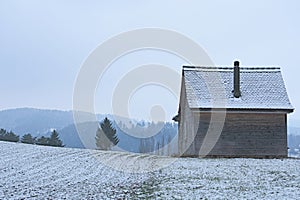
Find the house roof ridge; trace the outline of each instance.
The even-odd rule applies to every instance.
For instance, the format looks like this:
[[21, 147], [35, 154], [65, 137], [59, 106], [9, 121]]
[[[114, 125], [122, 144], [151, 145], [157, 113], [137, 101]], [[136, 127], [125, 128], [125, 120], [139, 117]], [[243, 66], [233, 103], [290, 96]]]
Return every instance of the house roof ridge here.
[[233, 67], [215, 67], [211, 68], [207, 67], [201, 67], [189, 66], [183, 69], [183, 75], [186, 92], [187, 100], [190, 108], [196, 107], [194, 108], [214, 107], [214, 103], [219, 97], [214, 95], [223, 94], [222, 91], [224, 91], [224, 102], [226, 103], [225, 108], [256, 109], [280, 109], [284, 108], [289, 109], [293, 109], [288, 97], [281, 71], [279, 67], [240, 67], [241, 79], [240, 86], [241, 96], [237, 102], [233, 92], [234, 88], [234, 72]]
[[[190, 66], [184, 65], [183, 68], [184, 71], [190, 70], [201, 71], [233, 71], [233, 68], [235, 67], [230, 66], [226, 67], [228, 66]], [[245, 67], [240, 67], [240, 70], [243, 71], [279, 71], [282, 69], [278, 66], [243, 66]]]

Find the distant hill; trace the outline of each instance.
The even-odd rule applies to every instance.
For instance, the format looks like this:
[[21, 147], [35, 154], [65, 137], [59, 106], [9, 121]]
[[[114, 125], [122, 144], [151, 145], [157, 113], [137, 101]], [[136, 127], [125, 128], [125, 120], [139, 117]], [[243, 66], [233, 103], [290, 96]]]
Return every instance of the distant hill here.
[[[73, 111], [48, 110], [37, 109], [33, 108], [19, 108], [15, 109], [12, 109], [0, 111], [0, 128], [10, 131], [12, 131], [18, 135], [22, 136], [23, 135], [29, 133], [35, 137], [45, 136], [49, 136], [52, 129], [56, 129], [60, 135], [60, 137], [65, 145], [67, 147], [84, 148], [84, 147], [78, 135], [74, 124], [73, 115]], [[105, 116], [103, 115], [97, 115], [98, 120], [102, 120]]]
[[[23, 135], [30, 132], [34, 136], [50, 135], [51, 129], [56, 129], [60, 135], [60, 137], [65, 145], [67, 147], [84, 148], [73, 121], [73, 115], [72, 111], [46, 110], [37, 109], [31, 108], [21, 108], [17, 109], [12, 109], [8, 110], [0, 111], [0, 128], [3, 128], [9, 131], [12, 131], [19, 135]], [[140, 142], [137, 138], [131, 137], [118, 129], [117, 132], [118, 136], [120, 139], [119, 147], [127, 151], [135, 152], [139, 152], [139, 146]], [[299, 148], [300, 142], [300, 127], [289, 126], [288, 129], [288, 146], [290, 147], [290, 151], [294, 151], [295, 149]], [[102, 115], [98, 114], [97, 118], [100, 122], [106, 116], [110, 119], [114, 119], [112, 115]], [[177, 130], [176, 126], [174, 127], [169, 127], [169, 133], [172, 132], [172, 137], [177, 134], [176, 129]]]
[[291, 135], [299, 135], [300, 137], [300, 127], [296, 127], [290, 126], [288, 128], [288, 134]]
[[288, 123], [289, 121], [288, 125], [291, 127], [296, 127], [300, 128], [300, 120], [293, 118], [289, 118], [289, 119]]
[[4, 128], [4, 129], [12, 131], [19, 135], [23, 135], [30, 132], [33, 136], [38, 136], [47, 134], [51, 129], [61, 129], [73, 123], [73, 117], [71, 111], [48, 110], [44, 110], [29, 108], [19, 108], [17, 109], [12, 109], [8, 110], [0, 111], [0, 128]]
[[[51, 129], [56, 129], [59, 134], [60, 138], [63, 142], [66, 147], [81, 148], [85, 148], [79, 136], [75, 125], [73, 119], [73, 115], [72, 111], [47, 110], [43, 110], [31, 108], [18, 108], [20, 109], [15, 109], [0, 111], [0, 127], [13, 132], [21, 136], [25, 134], [29, 133], [35, 137], [45, 136], [49, 136], [51, 132]], [[139, 152], [140, 144], [140, 140], [125, 133], [119, 128], [116, 126], [118, 136], [120, 140], [117, 148], [132, 152]], [[156, 136], [155, 140], [159, 140], [162, 136], [169, 134], [173, 138], [177, 133], [177, 125], [171, 126], [169, 125], [164, 128], [164, 132], [162, 132]], [[89, 126], [89, 122], [81, 124], [84, 125], [86, 133], [95, 133], [96, 135], [96, 130], [90, 130], [94, 126]], [[97, 120], [102, 121], [107, 116], [111, 121], [115, 117], [111, 115], [105, 115], [97, 114]], [[125, 120], [129, 121], [129, 119], [118, 117], [118, 119]], [[133, 124], [138, 123], [136, 120], [132, 120]], [[142, 121], [141, 124], [146, 124], [147, 122]], [[89, 115], [89, 113], [83, 113]], [[94, 147], [88, 147], [91, 148], [96, 148]]]
[[75, 124], [72, 124], [67, 126], [62, 129], [58, 130], [59, 135], [60, 133], [60, 138], [63, 142], [63, 143], [66, 147], [79, 148], [85, 148], [81, 141], [76, 129]]
[[[73, 111], [47, 110], [31, 108], [18, 108], [16, 109], [12, 109], [0, 111], [0, 128], [3, 128], [9, 131], [12, 131], [19, 135], [23, 135], [29, 133], [35, 136], [47, 135], [52, 129], [58, 130], [66, 128], [74, 123], [73, 116]], [[97, 115], [98, 120], [102, 120], [106, 115]]]
[[289, 151], [289, 155], [295, 157], [300, 157], [300, 128], [298, 127], [289, 127], [288, 132], [288, 143]]
[[288, 145], [289, 151], [288, 149], [289, 155], [289, 156], [294, 157], [300, 157], [300, 150], [299, 152], [300, 146], [300, 127], [295, 127], [292, 125], [298, 125], [295, 123], [290, 123], [290, 126], [288, 128]]

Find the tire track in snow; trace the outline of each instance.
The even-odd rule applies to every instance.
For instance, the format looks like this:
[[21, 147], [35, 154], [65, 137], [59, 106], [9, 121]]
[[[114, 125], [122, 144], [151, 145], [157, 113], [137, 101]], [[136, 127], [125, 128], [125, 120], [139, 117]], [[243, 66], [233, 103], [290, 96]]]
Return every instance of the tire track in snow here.
[[[65, 153], [51, 152], [55, 155], [61, 159], [53, 159], [48, 161], [46, 165], [44, 161], [48, 158], [43, 159], [39, 168], [36, 164], [31, 166], [29, 171], [23, 179], [18, 172], [11, 178], [13, 180], [18, 179], [15, 185], [18, 187], [23, 188], [18, 192], [26, 193], [31, 186], [31, 191], [37, 191], [43, 188], [50, 188], [55, 189], [55, 185], [60, 182], [64, 182], [68, 183], [68, 179], [72, 185], [72, 180], [81, 175], [76, 172], [77, 167], [82, 169], [82, 164], [86, 164], [87, 158], [89, 155], [91, 159], [90, 152], [85, 151], [83, 152], [75, 152], [71, 153], [67, 152]], [[89, 171], [91, 167], [96, 165], [92, 162], [84, 168]], [[10, 177], [5, 176], [7, 182], [10, 182]], [[65, 167], [66, 164], [70, 164], [70, 166]], [[64, 167], [64, 169], [61, 168]], [[30, 177], [30, 179], [27, 178]]]
[[100, 160], [103, 164], [113, 168], [119, 171], [121, 171], [131, 173], [146, 173], [152, 171], [158, 170], [165, 167], [169, 164], [176, 160], [174, 159], [176, 158], [165, 157], [147, 154], [131, 154], [123, 152], [111, 152], [104, 155], [101, 155]]
[[[59, 149], [57, 154], [55, 150], [53, 153], [50, 153], [51, 156], [40, 155], [33, 152], [30, 156], [27, 156], [23, 157], [17, 161], [12, 162], [14, 167], [13, 166], [13, 171], [9, 173], [5, 173], [7, 174], [1, 178], [4, 178], [12, 177], [15, 175], [21, 173], [25, 173], [33, 178], [35, 178], [35, 176], [30, 176], [33, 174], [44, 171], [47, 169], [58, 165], [55, 163], [62, 163], [61, 161], [78, 154], [78, 152], [68, 152], [70, 151], [64, 152], [66, 151], [60, 152], [59, 153]], [[28, 158], [34, 158], [33, 160], [28, 160]], [[32, 164], [26, 164], [30, 161], [32, 162]]]
[[[86, 156], [86, 152], [72, 152], [74, 153], [64, 154], [57, 154], [57, 157], [59, 157], [59, 159], [55, 159], [55, 158], [49, 161], [48, 162], [46, 158], [46, 164], [36, 168], [34, 167], [32, 167], [31, 173], [28, 175], [32, 175], [33, 173], [32, 179], [38, 178], [39, 177], [39, 173], [42, 173], [48, 176], [45, 176], [41, 179], [39, 180], [46, 180], [54, 176], [55, 174], [55, 177], [61, 175], [65, 170], [67, 164], [70, 164], [70, 166], [78, 167], [81, 163], [76, 160], [82, 156]], [[72, 163], [65, 162], [75, 157], [76, 158], [75, 162], [71, 164]], [[78, 164], [74, 166], [74, 163]]]
[[[89, 161], [89, 159], [93, 159], [89, 156], [89, 153], [84, 153], [79, 156], [75, 156], [77, 157], [75, 161], [76, 162], [72, 162], [75, 160], [66, 160], [60, 165], [56, 167], [51, 169], [48, 176], [43, 177], [40, 181], [42, 183], [41, 186], [44, 187], [49, 186], [56, 185], [56, 183], [61, 183], [63, 182], [69, 184], [76, 182], [80, 182], [82, 177], [82, 179], [86, 179], [85, 175], [84, 175], [86, 172], [91, 170], [95, 165], [92, 161]], [[58, 169], [62, 169], [63, 166], [63, 171]], [[64, 165], [68, 164], [68, 166]], [[55, 174], [54, 176], [52, 175]]]
[[[251, 199], [298, 199], [300, 194], [300, 160], [285, 159], [281, 160], [277, 159], [202, 159], [182, 158], [176, 159], [154, 155], [136, 154], [90, 150], [44, 147], [0, 142], [1, 155], [6, 155], [0, 158], [0, 168], [8, 168], [14, 165], [14, 169], [0, 172], [0, 199], [22, 199], [26, 198], [41, 199], [107, 199], [146, 198], [149, 194], [162, 199], [183, 198], [196, 199], [200, 196], [208, 199], [216, 198], [233, 199], [239, 197]], [[28, 169], [28, 173], [20, 174], [17, 172], [25, 172], [24, 169]], [[105, 162], [109, 163], [117, 169], [109, 167]], [[38, 155], [31, 158], [30, 153]], [[118, 171], [117, 168], [130, 170]], [[150, 172], [158, 169], [162, 170]]]

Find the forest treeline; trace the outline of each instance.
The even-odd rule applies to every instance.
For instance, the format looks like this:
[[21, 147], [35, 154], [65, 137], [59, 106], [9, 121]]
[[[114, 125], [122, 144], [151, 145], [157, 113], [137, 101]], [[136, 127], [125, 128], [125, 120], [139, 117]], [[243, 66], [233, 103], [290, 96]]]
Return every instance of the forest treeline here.
[[[116, 124], [117, 132], [122, 133], [122, 135], [128, 135], [129, 140], [135, 140], [134, 144], [138, 145], [136, 153], [144, 153], [160, 155], [164, 155], [168, 156], [175, 155], [177, 152], [178, 145], [177, 144], [177, 138], [178, 128], [177, 124], [169, 122], [156, 122], [158, 123], [150, 122], [144, 122], [144, 121], [133, 124], [133, 123], [127, 125], [121, 121]], [[132, 138], [135, 137], [135, 139]]]
[[[174, 155], [177, 151], [177, 131], [178, 129], [177, 124], [169, 122], [157, 122], [159, 123], [140, 121], [141, 122], [123, 121], [114, 121], [106, 117], [101, 121], [99, 121], [99, 127], [94, 133], [94, 141], [98, 150], [117, 150], [138, 153], [144, 153], [160, 155]], [[29, 133], [24, 135], [20, 136], [11, 131], [7, 131], [1, 128], [0, 133], [0, 140], [5, 141], [26, 143], [27, 144], [32, 144], [63, 147], [64, 145], [57, 131], [54, 129], [49, 137], [45, 136], [35, 137]], [[72, 134], [68, 134], [69, 139], [64, 135], [65, 140], [73, 140], [76, 135], [78, 134], [76, 129], [72, 129]], [[88, 129], [85, 131], [94, 131]], [[66, 132], [62, 132], [63, 135]]]
[[33, 137], [30, 133], [26, 134], [21, 137], [18, 135], [17, 135], [11, 131], [7, 131], [4, 129], [0, 129], [0, 140], [2, 141], [15, 142], [19, 142], [29, 144], [34, 144], [48, 146], [62, 147], [64, 146], [62, 141], [60, 140], [58, 132], [55, 130], [52, 131], [50, 137], [43, 136], [39, 137]]

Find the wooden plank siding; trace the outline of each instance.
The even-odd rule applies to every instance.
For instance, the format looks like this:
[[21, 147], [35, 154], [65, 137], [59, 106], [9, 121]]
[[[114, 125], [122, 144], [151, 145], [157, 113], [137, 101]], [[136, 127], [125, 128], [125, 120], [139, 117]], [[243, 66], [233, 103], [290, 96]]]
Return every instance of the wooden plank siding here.
[[[186, 93], [185, 84], [182, 84], [181, 87], [181, 94], [180, 100], [181, 98], [180, 109], [180, 115], [179, 115], [181, 119], [179, 121], [179, 130], [178, 145], [179, 155], [187, 156], [192, 155], [195, 153], [194, 148], [190, 148], [190, 144], [194, 145], [193, 142], [196, 135], [197, 130], [197, 126], [194, 120], [194, 115], [191, 109], [189, 108], [188, 103], [186, 100]], [[184, 83], [184, 79], [181, 81]]]
[[[285, 113], [250, 113], [227, 113], [223, 129], [217, 143], [207, 156], [208, 157], [243, 157], [266, 158], [278, 158], [287, 157], [287, 122]], [[203, 144], [203, 140], [206, 135], [211, 120], [211, 114], [206, 112], [200, 114], [200, 121], [197, 133], [194, 142], [183, 156], [204, 156], [199, 154], [200, 148]], [[194, 113], [196, 119], [198, 117], [199, 113]]]

